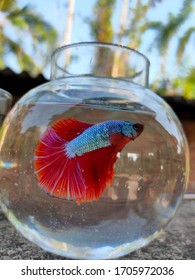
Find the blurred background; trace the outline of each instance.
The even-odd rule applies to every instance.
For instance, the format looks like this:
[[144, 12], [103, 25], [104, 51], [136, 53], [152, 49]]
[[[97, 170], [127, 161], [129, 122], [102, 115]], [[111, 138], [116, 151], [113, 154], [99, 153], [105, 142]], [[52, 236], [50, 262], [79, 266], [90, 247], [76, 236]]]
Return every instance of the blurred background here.
[[85, 1], [77, 0], [0, 0], [0, 88], [4, 88], [13, 94], [15, 103], [26, 91], [50, 79], [50, 60], [52, 52], [57, 48], [66, 44], [89, 41], [111, 42], [131, 47], [145, 54], [150, 61], [149, 87], [155, 92], [165, 98], [175, 111], [183, 125], [187, 136], [190, 148], [191, 163], [190, 188], [195, 190], [195, 69], [195, 0], [181, 0], [177, 1], [163, 0], [89, 0]]
[[26, 70], [33, 78], [41, 73], [48, 80], [50, 76], [50, 55], [54, 49], [66, 44], [84, 41], [91, 41], [112, 42], [130, 47], [138, 50], [147, 56], [151, 63], [150, 72], [150, 86], [161, 95], [176, 95], [182, 96], [187, 99], [195, 99], [195, 58], [194, 54], [195, 46], [195, 0], [189, 0], [172, 1], [164, 0], [89, 0], [85, 1], [77, 0], [36, 0], [32, 1], [28, 0], [0, 0], [0, 70], [4, 69], [8, 67], [15, 73], [19, 73]]

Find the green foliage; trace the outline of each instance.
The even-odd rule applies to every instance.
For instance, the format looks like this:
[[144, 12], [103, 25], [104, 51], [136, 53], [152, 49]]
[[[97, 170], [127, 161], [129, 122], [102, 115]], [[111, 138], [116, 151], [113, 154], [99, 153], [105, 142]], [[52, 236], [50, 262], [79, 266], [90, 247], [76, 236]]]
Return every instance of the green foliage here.
[[177, 56], [177, 62], [180, 63], [182, 59], [185, 49], [185, 48], [193, 34], [195, 34], [195, 27], [190, 27], [185, 33], [179, 40], [179, 41], [176, 54]]
[[[193, 0], [185, 0], [181, 9], [177, 15], [175, 15], [171, 13], [169, 15], [168, 20], [165, 24], [159, 21], [153, 22], [148, 22], [148, 28], [155, 30], [157, 34], [155, 40], [154, 39], [155, 44], [161, 55], [165, 55], [168, 49], [170, 41], [178, 32], [183, 25], [187, 20], [190, 15], [193, 11], [193, 9], [192, 4]], [[185, 46], [183, 44], [183, 48], [178, 46], [178, 50], [179, 48], [178, 54], [182, 57]], [[181, 42], [185, 40], [183, 38], [183, 40]]]
[[14, 0], [1, 0], [0, 3], [0, 10], [1, 12], [5, 12], [9, 10], [9, 9], [13, 9], [16, 5], [16, 1]]
[[[27, 5], [21, 8], [17, 5], [16, 1], [5, 1], [3, 0], [0, 4], [1, 12], [4, 18], [4, 20], [0, 26], [0, 39], [3, 43], [0, 47], [0, 67], [2, 68], [6, 66], [6, 56], [10, 53], [14, 54], [17, 59], [18, 65], [21, 70], [25, 70], [32, 74], [32, 75], [36, 75], [41, 72], [47, 62], [48, 52], [50, 54], [56, 43], [57, 34], [54, 28], [39, 15], [36, 12], [31, 6]], [[28, 38], [34, 52], [35, 53], [30, 55], [26, 49], [25, 51], [25, 42], [24, 38]], [[10, 37], [6, 31], [8, 27], [15, 36]]]
[[150, 0], [146, 1], [138, 0], [136, 1], [131, 3], [131, 6], [129, 10], [129, 14], [130, 16], [128, 21], [128, 25], [124, 33], [124, 35], [129, 37], [129, 45], [131, 48], [138, 49], [142, 42], [142, 36], [147, 29], [148, 28], [147, 21], [147, 14], [150, 8], [155, 6], [157, 1], [152, 1]]
[[184, 98], [189, 99], [195, 99], [195, 68], [191, 68], [189, 74], [185, 76], [174, 79], [172, 83], [172, 87], [175, 92], [177, 92], [177, 94], [181, 94]]
[[151, 85], [151, 89], [155, 92], [162, 96], [167, 96], [165, 95], [174, 96], [181, 96], [185, 98], [186, 99], [195, 99], [195, 68], [191, 68], [188, 74], [184, 75], [185, 76], [178, 77], [172, 80], [166, 79], [161, 80], [157, 80]]
[[[8, 37], [3, 34], [0, 34], [1, 37], [4, 43], [4, 50], [2, 51], [5, 51], [5, 47], [6, 47], [6, 52], [10, 52], [14, 53], [17, 57], [18, 63], [21, 69], [30, 69], [38, 67], [34, 64], [34, 63], [31, 57], [26, 53], [25, 52], [20, 46]], [[3, 56], [1, 56], [0, 63], [0, 64], [3, 68], [4, 65]], [[0, 52], [1, 54], [1, 49]]]
[[34, 40], [38, 42], [46, 42], [51, 43], [55, 40], [56, 32], [51, 26], [50, 24], [46, 22], [38, 15], [36, 13], [31, 6], [27, 5], [22, 8], [17, 8], [10, 12], [7, 16], [7, 18], [12, 24], [14, 26], [17, 28], [21, 28], [27, 31], [29, 31]]
[[[190, 71], [190, 73], [182, 75], [179, 72], [179, 78], [175, 78], [172, 80], [165, 79], [166, 75], [166, 57], [172, 38], [178, 38], [177, 49], [175, 53], [176, 62], [174, 66], [175, 67], [180, 65], [184, 56], [186, 47], [188, 43], [191, 38], [195, 33], [195, 27], [193, 26], [188, 28], [187, 30], [182, 28], [185, 24], [191, 15], [194, 13], [193, 0], [184, 0], [182, 7], [178, 14], [174, 14], [170, 13], [167, 22], [163, 23], [159, 21], [153, 22], [148, 22], [148, 27], [156, 32], [156, 37], [154, 41], [156, 47], [162, 57], [161, 64], [161, 80], [156, 80], [152, 86], [153, 90], [162, 95], [180, 95], [187, 99], [195, 98], [195, 70], [193, 67]], [[182, 31], [184, 35], [180, 35]]]
[[161, 96], [166, 96], [168, 93], [170, 89], [170, 81], [167, 79], [163, 79], [159, 80], [155, 80], [150, 86], [151, 90], [156, 93], [160, 95]]

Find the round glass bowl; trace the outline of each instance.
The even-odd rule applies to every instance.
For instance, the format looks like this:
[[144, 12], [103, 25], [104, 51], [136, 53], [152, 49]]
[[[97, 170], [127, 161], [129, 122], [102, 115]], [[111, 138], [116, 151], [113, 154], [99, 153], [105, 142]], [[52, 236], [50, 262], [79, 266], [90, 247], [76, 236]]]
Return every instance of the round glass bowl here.
[[[52, 80], [49, 82], [30, 91], [18, 101], [4, 121], [1, 133], [0, 148], [1, 165], [0, 170], [0, 201], [3, 210], [13, 225], [27, 238], [45, 250], [70, 258], [81, 259], [108, 259], [120, 257], [146, 245], [159, 235], [173, 217], [182, 199], [189, 173], [188, 156], [188, 148], [184, 132], [178, 119], [172, 110], [165, 101], [147, 88], [149, 62], [144, 56], [133, 50], [121, 46], [98, 43], [82, 43], [64, 47], [55, 52], [52, 59]], [[114, 167], [114, 173], [111, 186], [107, 186], [98, 200], [84, 201], [78, 205], [74, 199], [62, 198], [57, 197], [45, 191], [40, 185], [34, 170], [35, 152], [37, 145], [48, 128], [61, 119], [76, 119], [77, 121], [95, 125], [107, 121], [116, 120], [140, 123], [144, 126], [144, 130], [137, 139], [126, 144], [118, 154]], [[54, 176], [55, 170], [50, 169], [49, 176]], [[100, 169], [102, 163], [99, 159]]]

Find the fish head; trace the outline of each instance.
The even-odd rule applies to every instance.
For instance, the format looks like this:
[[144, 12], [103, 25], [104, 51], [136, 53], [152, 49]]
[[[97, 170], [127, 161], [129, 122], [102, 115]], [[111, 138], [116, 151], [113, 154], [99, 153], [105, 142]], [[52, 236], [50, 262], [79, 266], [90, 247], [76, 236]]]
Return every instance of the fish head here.
[[133, 122], [124, 122], [126, 123], [122, 125], [122, 134], [123, 134], [128, 137], [132, 140], [135, 140], [142, 132], [144, 128], [144, 125], [139, 123]]

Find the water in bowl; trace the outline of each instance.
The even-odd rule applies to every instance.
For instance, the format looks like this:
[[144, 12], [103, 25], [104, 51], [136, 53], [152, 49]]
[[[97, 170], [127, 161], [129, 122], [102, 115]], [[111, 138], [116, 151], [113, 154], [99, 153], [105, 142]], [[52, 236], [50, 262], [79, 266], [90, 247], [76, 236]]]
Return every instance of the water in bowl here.
[[[181, 135], [182, 129], [176, 117], [162, 99], [140, 86], [122, 81], [113, 81], [109, 79], [100, 79], [81, 77], [77, 79], [59, 80], [42, 86], [26, 94], [17, 104], [6, 119], [4, 123], [1, 139], [0, 180], [1, 180], [0, 197], [2, 208], [10, 220], [24, 236], [46, 250], [69, 258], [82, 259], [92, 259], [117, 258], [146, 245], [162, 231], [175, 213], [184, 191], [186, 176], [186, 164], [185, 159], [186, 139]], [[137, 139], [127, 144], [119, 154], [115, 165], [112, 186], [106, 188], [98, 201], [84, 202], [78, 205], [74, 201], [57, 198], [47, 193], [39, 187], [34, 171], [34, 151], [41, 136], [50, 125], [61, 118], [73, 118], [79, 121], [94, 124], [109, 120], [122, 120], [139, 122], [144, 124], [144, 131]]]

